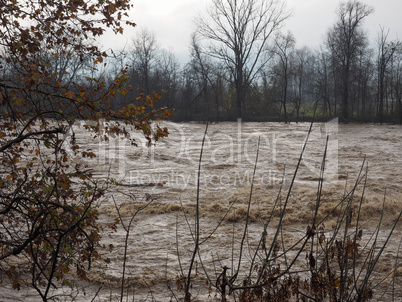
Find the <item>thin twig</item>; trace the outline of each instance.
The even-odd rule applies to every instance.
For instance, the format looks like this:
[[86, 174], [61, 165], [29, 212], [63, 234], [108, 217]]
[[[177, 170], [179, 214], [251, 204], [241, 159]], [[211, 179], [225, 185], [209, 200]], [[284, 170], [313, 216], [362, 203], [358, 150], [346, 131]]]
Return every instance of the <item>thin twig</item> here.
[[197, 190], [196, 199], [196, 203], [195, 226], [195, 244], [193, 254], [190, 262], [190, 266], [188, 272], [188, 276], [186, 281], [185, 290], [185, 301], [188, 302], [190, 301], [191, 295], [189, 291], [190, 290], [191, 282], [191, 274], [195, 259], [199, 246], [200, 231], [199, 214], [199, 203], [200, 185], [201, 165], [203, 152], [204, 148], [205, 140], [207, 133], [208, 127], [208, 123], [207, 123], [203, 138], [201, 147], [200, 154], [198, 169]]

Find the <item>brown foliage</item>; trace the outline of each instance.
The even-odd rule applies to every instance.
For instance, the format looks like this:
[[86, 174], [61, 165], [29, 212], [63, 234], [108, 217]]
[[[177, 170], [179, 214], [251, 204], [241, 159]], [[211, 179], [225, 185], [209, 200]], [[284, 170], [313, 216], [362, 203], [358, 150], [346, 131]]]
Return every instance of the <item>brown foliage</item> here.
[[[104, 66], [108, 56], [92, 42], [108, 28], [122, 34], [124, 25], [136, 25], [126, 19], [128, 11], [132, 5], [129, 0], [77, 0], [55, 1], [51, 0], [17, 1], [0, 0], [0, 46], [0, 111], [2, 115], [0, 125], [0, 269], [6, 272], [14, 288], [18, 289], [27, 281], [39, 292], [43, 301], [48, 301], [50, 288], [56, 284], [71, 285], [66, 276], [73, 270], [81, 280], [87, 280], [87, 272], [93, 260], [101, 258], [97, 251], [102, 230], [97, 221], [98, 215], [97, 206], [101, 201], [108, 187], [92, 179], [90, 171], [81, 164], [74, 162], [65, 148], [68, 143], [75, 156], [91, 158], [97, 155], [91, 151], [83, 150], [76, 141], [74, 133], [66, 140], [66, 134], [76, 119], [99, 121], [100, 117], [109, 123], [101, 137], [107, 140], [109, 135], [121, 135], [134, 142], [125, 126], [131, 126], [143, 132], [149, 143], [168, 135], [167, 129], [151, 125], [151, 119], [166, 118], [170, 115], [169, 110], [153, 108], [161, 95], [147, 96], [141, 95], [128, 106], [113, 112], [110, 104], [116, 95], [128, 93], [126, 69], [111, 82], [98, 75], [98, 66]], [[96, 126], [86, 126], [89, 133], [96, 137], [100, 129]], [[28, 260], [28, 266], [19, 266], [21, 259]], [[22, 278], [24, 272], [32, 276], [27, 279]]]

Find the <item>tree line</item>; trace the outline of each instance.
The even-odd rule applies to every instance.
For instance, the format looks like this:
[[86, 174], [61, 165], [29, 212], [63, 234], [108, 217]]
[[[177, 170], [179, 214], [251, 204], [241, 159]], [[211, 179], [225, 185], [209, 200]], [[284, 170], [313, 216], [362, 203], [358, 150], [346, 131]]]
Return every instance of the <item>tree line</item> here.
[[371, 44], [363, 23], [373, 12], [373, 8], [359, 1], [350, 1], [340, 4], [336, 12], [337, 16], [336, 22], [330, 27], [319, 49], [312, 49], [305, 46], [298, 48], [294, 34], [280, 30], [290, 15], [281, 3], [274, 1], [256, 1], [214, 0], [206, 16], [196, 20], [196, 31], [191, 37], [189, 62], [181, 66], [176, 55], [159, 47], [155, 34], [145, 29], [139, 32], [128, 49], [123, 51], [123, 56], [119, 56], [121, 64], [128, 64], [128, 80], [132, 87], [130, 92], [115, 99], [116, 107], [127, 104], [132, 96], [142, 92], [146, 94], [162, 91], [161, 105], [176, 108], [173, 120], [210, 120], [219, 121], [241, 119], [252, 121], [291, 121], [308, 120], [315, 116], [323, 119], [339, 117], [341, 121], [378, 122], [402, 123], [402, 51], [401, 42], [390, 38], [387, 29], [380, 27], [377, 39]]

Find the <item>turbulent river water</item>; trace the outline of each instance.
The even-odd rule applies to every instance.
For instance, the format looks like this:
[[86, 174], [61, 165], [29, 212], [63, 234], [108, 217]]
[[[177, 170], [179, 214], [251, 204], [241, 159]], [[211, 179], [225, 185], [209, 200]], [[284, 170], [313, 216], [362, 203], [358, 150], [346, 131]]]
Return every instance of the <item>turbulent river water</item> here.
[[[248, 272], [253, 250], [261, 236], [264, 224], [269, 218], [276, 199], [282, 206], [288, 201], [283, 221], [282, 249], [291, 246], [305, 235], [307, 226], [312, 223], [320, 180], [323, 180], [318, 217], [329, 233], [336, 225], [339, 211], [336, 207], [361, 179], [355, 191], [356, 200], [362, 200], [359, 220], [363, 233], [362, 241], [369, 242], [382, 215], [379, 245], [384, 241], [402, 209], [402, 127], [397, 125], [341, 124], [334, 121], [314, 124], [309, 133], [310, 123], [252, 123], [226, 122], [209, 125], [205, 135], [206, 125], [201, 123], [165, 123], [169, 130], [169, 137], [148, 148], [144, 139], [133, 131], [138, 143], [136, 147], [117, 137], [105, 142], [90, 138], [82, 127], [75, 127], [77, 141], [98, 154], [89, 163], [97, 179], [111, 178], [123, 186], [111, 185], [111, 191], [101, 207], [101, 219], [106, 225], [116, 217], [116, 203], [126, 224], [135, 215], [128, 240], [125, 296], [128, 301], [169, 301], [183, 296], [175, 284], [182, 271], [187, 274], [194, 245], [194, 219], [198, 194], [200, 221], [200, 258], [196, 257], [192, 294], [196, 301], [215, 300], [216, 289], [208, 293], [207, 276], [214, 283], [224, 266], [229, 267], [229, 275], [238, 264], [240, 247], [244, 232], [248, 206], [250, 200], [249, 224], [241, 262], [242, 274]], [[101, 251], [112, 260], [110, 264], [99, 264], [90, 274], [91, 284], [87, 284], [86, 297], [80, 292], [75, 301], [115, 301], [119, 299], [126, 231], [120, 226], [116, 232], [106, 232], [102, 240], [106, 245], [113, 244], [115, 249]], [[377, 286], [375, 300], [390, 299], [393, 275], [396, 300], [402, 300], [401, 267], [394, 271], [402, 229], [399, 222], [383, 253], [382, 261], [377, 266], [379, 280], [384, 277], [390, 279]], [[34, 291], [24, 289], [16, 293], [4, 285], [4, 295], [0, 297], [0, 301], [37, 301]], [[279, 222], [280, 210], [276, 210], [267, 231], [269, 237], [273, 235]], [[303, 253], [298, 265], [303, 266], [306, 261]], [[325, 163], [324, 175], [320, 174], [324, 157]], [[200, 155], [203, 138], [204, 144], [201, 162]], [[305, 144], [300, 166], [298, 161]]]

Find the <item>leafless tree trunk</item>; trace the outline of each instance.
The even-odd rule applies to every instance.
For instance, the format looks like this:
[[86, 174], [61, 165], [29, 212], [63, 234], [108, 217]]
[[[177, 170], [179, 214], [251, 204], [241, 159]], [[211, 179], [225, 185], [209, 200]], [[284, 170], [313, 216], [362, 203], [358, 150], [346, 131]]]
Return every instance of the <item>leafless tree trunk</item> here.
[[341, 116], [344, 121], [347, 121], [348, 117], [349, 90], [350, 86], [351, 70], [356, 58], [361, 50], [365, 48], [367, 44], [367, 38], [365, 33], [361, 30], [361, 26], [363, 19], [372, 13], [374, 10], [361, 2], [354, 0], [349, 0], [348, 2], [340, 4], [338, 11], [338, 19], [333, 27], [329, 31], [327, 35], [327, 46], [338, 64], [341, 72]]
[[399, 44], [400, 46], [397, 50], [395, 54], [396, 57], [395, 62], [395, 76], [394, 76], [392, 85], [394, 92], [396, 100], [397, 100], [399, 112], [399, 124], [402, 124], [402, 49], [401, 44]]
[[196, 20], [197, 32], [200, 36], [207, 39], [211, 42], [208, 47], [207, 52], [210, 56], [224, 62], [227, 66], [231, 73], [232, 84], [236, 90], [236, 97], [237, 117], [241, 118], [243, 113], [242, 110], [248, 88], [261, 69], [266, 66], [268, 59], [262, 55], [267, 49], [267, 43], [272, 33], [278, 30], [289, 16], [289, 13], [285, 12], [283, 5], [274, 0], [263, 1], [261, 0], [213, 0], [211, 6], [208, 11], [209, 18], [200, 18]]
[[384, 29], [382, 28], [377, 42], [378, 46], [377, 68], [378, 76], [377, 74], [378, 80], [378, 122], [383, 124], [384, 119], [383, 115], [385, 94], [387, 89], [386, 76], [387, 71], [388, 73], [388, 68], [391, 60], [397, 47], [397, 43], [393, 42], [387, 42], [388, 33], [384, 33]]
[[[295, 63], [294, 82], [296, 87], [293, 102], [295, 107], [296, 113], [296, 120], [298, 123], [300, 116], [300, 112], [302, 101], [304, 97], [304, 93], [306, 84], [306, 79], [311, 73], [311, 65], [313, 65], [314, 59], [308, 47], [304, 47], [295, 51]], [[308, 65], [310, 65], [310, 70], [308, 70]]]
[[273, 47], [272, 52], [277, 56], [278, 60], [276, 64], [274, 69], [276, 70], [275, 75], [280, 78], [280, 82], [282, 83], [281, 88], [282, 92], [281, 101], [283, 105], [284, 113], [284, 120], [286, 124], [288, 120], [287, 106], [288, 100], [288, 96], [289, 82], [290, 84], [292, 74], [294, 74], [293, 66], [293, 60], [295, 48], [295, 40], [294, 36], [290, 32], [286, 36], [281, 34], [278, 35], [275, 39], [275, 43]]

